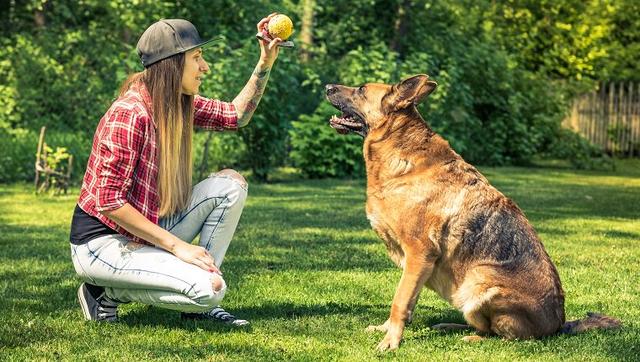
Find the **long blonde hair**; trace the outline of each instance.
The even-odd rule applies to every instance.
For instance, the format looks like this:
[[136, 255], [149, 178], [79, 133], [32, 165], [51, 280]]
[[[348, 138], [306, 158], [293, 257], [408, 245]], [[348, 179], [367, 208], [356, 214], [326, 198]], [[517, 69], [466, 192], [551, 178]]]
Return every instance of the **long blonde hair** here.
[[142, 72], [131, 75], [123, 84], [120, 90], [121, 97], [128, 90], [130, 85], [138, 81], [142, 81], [149, 92], [152, 102], [154, 120], [157, 126], [158, 172], [159, 217], [170, 215], [187, 207], [191, 195], [192, 179], [192, 141], [194, 110], [193, 106], [194, 96], [182, 94], [182, 79], [185, 57], [184, 52], [165, 59], [148, 67]]

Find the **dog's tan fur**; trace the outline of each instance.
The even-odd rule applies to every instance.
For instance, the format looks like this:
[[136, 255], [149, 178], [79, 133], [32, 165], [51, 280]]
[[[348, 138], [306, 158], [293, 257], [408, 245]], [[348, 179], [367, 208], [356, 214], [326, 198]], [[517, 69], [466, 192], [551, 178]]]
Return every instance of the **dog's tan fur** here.
[[372, 227], [385, 243], [391, 259], [404, 270], [394, 297], [389, 318], [384, 324], [368, 329], [387, 332], [378, 346], [380, 350], [395, 349], [399, 345], [406, 323], [410, 322], [421, 288], [426, 285], [462, 312], [468, 324], [483, 334], [496, 334], [510, 339], [543, 337], [558, 332], [565, 323], [564, 295], [557, 271], [532, 227], [518, 207], [489, 183], [487, 179], [457, 154], [444, 139], [432, 131], [415, 108], [415, 104], [432, 92], [437, 85], [425, 75], [417, 75], [396, 85], [368, 84], [358, 88], [335, 85], [327, 85], [327, 97], [332, 104], [353, 118], [342, 125], [331, 123], [341, 134], [351, 130], [365, 136], [363, 151], [367, 173], [367, 198], [366, 211]]

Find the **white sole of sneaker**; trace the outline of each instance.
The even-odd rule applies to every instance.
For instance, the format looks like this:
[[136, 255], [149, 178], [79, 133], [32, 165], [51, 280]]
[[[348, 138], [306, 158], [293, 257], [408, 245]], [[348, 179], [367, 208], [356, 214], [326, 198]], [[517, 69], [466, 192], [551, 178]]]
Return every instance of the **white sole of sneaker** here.
[[78, 289], [77, 295], [85, 320], [91, 320], [88, 306], [83, 295], [83, 285], [81, 285]]

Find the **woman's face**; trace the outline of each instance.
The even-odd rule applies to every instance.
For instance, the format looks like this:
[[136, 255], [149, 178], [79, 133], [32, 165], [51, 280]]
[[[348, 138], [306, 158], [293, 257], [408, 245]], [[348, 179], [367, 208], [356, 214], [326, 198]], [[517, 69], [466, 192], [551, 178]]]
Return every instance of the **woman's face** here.
[[185, 54], [185, 64], [182, 79], [182, 93], [188, 95], [195, 95], [199, 93], [199, 87], [201, 83], [201, 76], [205, 73], [209, 71], [209, 66], [202, 56], [202, 48], [197, 48], [187, 51]]

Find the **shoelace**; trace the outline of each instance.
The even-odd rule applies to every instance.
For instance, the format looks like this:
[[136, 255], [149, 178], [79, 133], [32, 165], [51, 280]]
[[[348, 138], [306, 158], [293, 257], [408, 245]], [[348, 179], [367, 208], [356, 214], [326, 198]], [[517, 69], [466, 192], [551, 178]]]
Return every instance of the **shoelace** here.
[[99, 297], [98, 307], [98, 311], [97, 315], [99, 319], [107, 320], [116, 319], [117, 317], [117, 308], [119, 304], [110, 299], [104, 294]]
[[231, 314], [227, 312], [223, 309], [219, 307], [217, 307], [207, 313], [210, 315], [214, 318], [217, 319], [224, 321], [231, 321], [236, 319], [236, 317]]

